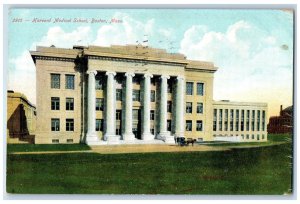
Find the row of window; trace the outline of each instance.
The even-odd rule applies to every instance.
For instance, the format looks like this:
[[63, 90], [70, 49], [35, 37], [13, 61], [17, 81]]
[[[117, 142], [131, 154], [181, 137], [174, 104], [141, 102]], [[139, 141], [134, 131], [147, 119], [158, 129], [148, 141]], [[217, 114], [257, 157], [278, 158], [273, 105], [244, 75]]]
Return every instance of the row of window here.
[[[51, 121], [51, 131], [60, 131], [60, 119], [58, 118], [52, 118]], [[66, 131], [74, 131], [74, 119], [66, 119]], [[103, 119], [96, 119], [96, 125], [95, 130], [98, 131], [103, 131]], [[197, 120], [196, 123], [196, 131], [203, 131], [203, 124], [202, 120]], [[186, 131], [192, 131], [192, 120], [186, 120]], [[171, 131], [171, 120], [168, 120], [167, 123], [167, 130], [170, 131]]]
[[[261, 137], [260, 138], [260, 134], [257, 134], [256, 139], [256, 140], [260, 140], [260, 139], [264, 140], [265, 139], [265, 135], [263, 133]], [[248, 134], [246, 134], [246, 136], [243, 134], [241, 134], [241, 136], [243, 140], [247, 139], [248, 140], [250, 139], [250, 135]], [[255, 139], [255, 135], [253, 133], [251, 136], [252, 141], [253, 140]], [[228, 137], [228, 135], [218, 135], [219, 136], [223, 137], [222, 136]], [[231, 134], [230, 137], [233, 137], [233, 134]], [[215, 137], [218, 136], [216, 135], [212, 135]], [[236, 135], [237, 137], [240, 135]]]
[[[194, 82], [186, 82], [186, 95], [194, 95]], [[204, 83], [197, 83], [196, 95], [198, 95], [203, 96], [204, 94]]]
[[[51, 110], [60, 110], [60, 98], [58, 97], [51, 97]], [[66, 98], [66, 105], [65, 103], [66, 110], [74, 110], [74, 98]]]
[[[265, 131], [265, 123], [266, 119], [265, 112], [264, 110], [260, 111], [261, 110], [254, 111], [256, 110], [249, 111], [251, 110], [245, 110], [223, 109], [214, 109], [213, 116], [213, 131], [217, 131], [217, 123], [218, 125], [218, 131], [250, 131], [250, 123], [251, 125], [251, 131], [255, 131], [255, 115], [256, 117], [256, 131], [261, 131], [259, 130]], [[234, 123], [234, 111], [235, 113], [235, 126]], [[252, 118], [251, 116], [251, 122], [250, 119], [250, 113], [251, 113]], [[218, 118], [217, 116], [217, 112], [219, 113]], [[223, 126], [223, 121], [224, 123], [224, 129]], [[224, 114], [224, 119], [223, 116], [223, 112]], [[262, 120], [261, 117], [261, 113], [262, 115]]]
[[[193, 113], [193, 103], [191, 102], [186, 102], [186, 113]], [[196, 112], [199, 113], [203, 113], [203, 103], [199, 103], [198, 101], [197, 106]]]
[[[59, 141], [59, 140], [60, 139], [52, 139], [52, 143], [55, 144], [61, 143]], [[73, 139], [67, 139], [66, 142], [69, 143], [73, 143]]]
[[[51, 121], [51, 131], [60, 131], [60, 119], [58, 118], [52, 118]], [[64, 130], [69, 131], [74, 131], [74, 119], [66, 119], [66, 129]]]
[[[186, 82], [186, 95], [194, 95], [194, 82]], [[104, 80], [102, 76], [96, 76], [96, 89], [99, 90], [103, 90], [103, 82]], [[197, 83], [196, 85], [197, 87], [196, 92], [197, 90], [196, 94], [202, 96], [204, 95], [204, 83]], [[168, 93], [172, 93], [172, 86], [171, 82], [168, 81], [168, 87], [167, 89]], [[133, 83], [138, 84], [140, 83], [140, 79], [137, 77], [133, 77]], [[116, 81], [120, 84], [122, 84], [122, 80], [120, 78], [116, 78]], [[151, 84], [155, 85], [155, 82], [152, 78], [151, 80]], [[117, 88], [117, 92], [121, 92], [119, 88], [119, 91]], [[133, 90], [134, 92], [136, 91], [134, 90]]]
[[[75, 75], [66, 74], [65, 77], [65, 89], [74, 89], [75, 85], [74, 87], [75, 81]], [[60, 74], [51, 74], [51, 88], [54, 89], [60, 89]]]
[[[197, 120], [196, 123], [196, 131], [203, 131], [203, 121], [201, 120]], [[192, 120], [186, 120], [186, 131], [192, 131], [192, 128], [193, 124]]]
[[[51, 110], [60, 110], [60, 98], [58, 97], [51, 97]], [[104, 103], [103, 98], [96, 98], [96, 105], [95, 110], [98, 111], [103, 111], [104, 109]], [[74, 110], [74, 98], [66, 98], [66, 110]], [[191, 113], [193, 112], [193, 108], [192, 102], [187, 102], [186, 105], [186, 113]], [[203, 113], [203, 103], [197, 103], [197, 113]], [[171, 113], [172, 111], [172, 103], [173, 102], [169, 101], [167, 103], [167, 111]]]
[[[65, 77], [65, 89], [74, 89], [75, 79], [75, 75], [66, 74]], [[60, 74], [51, 74], [51, 88], [54, 89], [60, 89]], [[186, 82], [186, 95], [194, 95], [193, 86], [194, 88], [194, 82]], [[204, 92], [204, 83], [197, 83], [197, 95], [203, 96]], [[138, 90], [133, 90], [133, 100], [136, 101], [140, 101], [140, 91]], [[96, 78], [96, 89], [103, 89], [103, 84], [99, 82], [102, 80]], [[116, 89], [117, 96], [117, 100], [121, 100], [122, 98], [122, 89]], [[155, 102], [155, 91], [152, 90], [151, 93], [151, 101]], [[168, 92], [171, 93], [171, 86], [168, 86]]]

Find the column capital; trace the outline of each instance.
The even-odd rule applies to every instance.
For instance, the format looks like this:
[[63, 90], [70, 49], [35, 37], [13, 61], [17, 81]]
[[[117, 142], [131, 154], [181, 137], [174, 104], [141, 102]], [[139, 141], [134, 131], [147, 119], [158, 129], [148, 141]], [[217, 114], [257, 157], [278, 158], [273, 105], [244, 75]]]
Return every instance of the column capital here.
[[88, 74], [92, 74], [97, 75], [97, 71], [95, 70], [91, 70], [86, 72]]
[[126, 78], [127, 76], [131, 76], [134, 77], [136, 75], [132, 72], [126, 72], [125, 74]]
[[144, 76], [144, 78], [151, 77], [149, 78], [153, 78], [153, 75], [149, 73], [145, 73]]
[[180, 75], [178, 77], [177, 75], [177, 80], [185, 80], [185, 77]]
[[111, 71], [107, 71], [106, 74], [107, 76], [110, 75], [116, 76], [116, 72]]
[[170, 76], [168, 75], [161, 75], [162, 80], [163, 78], [170, 79]]

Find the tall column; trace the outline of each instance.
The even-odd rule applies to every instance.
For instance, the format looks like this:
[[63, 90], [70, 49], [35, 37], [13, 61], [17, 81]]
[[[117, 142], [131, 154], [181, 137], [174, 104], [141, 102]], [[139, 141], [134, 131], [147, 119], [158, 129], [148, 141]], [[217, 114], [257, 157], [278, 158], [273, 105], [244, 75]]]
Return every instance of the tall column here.
[[175, 126], [175, 136], [178, 137], [184, 137], [184, 100], [184, 77], [180, 76], [177, 77], [176, 96], [176, 107]]
[[143, 111], [143, 120], [142, 137], [141, 135], [142, 140], [153, 140], [154, 138], [150, 131], [150, 119], [151, 101], [151, 83], [150, 79], [154, 76], [151, 74], [145, 74], [144, 77], [144, 86]]
[[160, 92], [160, 97], [161, 95], [160, 102], [160, 112], [159, 116], [160, 128], [160, 132], [158, 136], [158, 139], [160, 139], [166, 142], [167, 143], [175, 143], [175, 141], [173, 136], [171, 136], [169, 131], [167, 131], [167, 85], [168, 87], [167, 80], [171, 78], [170, 77], [166, 75], [162, 75], [161, 77]]
[[106, 109], [105, 107], [106, 112], [105, 116], [106, 128], [106, 132], [104, 136], [104, 139], [110, 144], [115, 144], [119, 143], [120, 138], [121, 137], [116, 135], [116, 97], [115, 80], [114, 78], [116, 74], [115, 72], [106, 72], [107, 77], [107, 81], [106, 100]]
[[135, 136], [132, 131], [132, 123], [133, 119], [132, 112], [133, 105], [132, 98], [133, 87], [132, 82], [132, 78], [134, 77], [134, 73], [127, 73], [125, 74], [126, 78], [126, 89], [125, 114], [125, 121], [124, 119], [125, 126], [125, 131], [123, 135], [123, 140], [127, 141], [131, 141], [135, 140]]
[[96, 96], [95, 85], [95, 76], [97, 73], [97, 71], [88, 71], [88, 94], [88, 130], [86, 136], [86, 144], [91, 144], [95, 142], [99, 141], [95, 130], [96, 116], [95, 107], [96, 99], [95, 94]]

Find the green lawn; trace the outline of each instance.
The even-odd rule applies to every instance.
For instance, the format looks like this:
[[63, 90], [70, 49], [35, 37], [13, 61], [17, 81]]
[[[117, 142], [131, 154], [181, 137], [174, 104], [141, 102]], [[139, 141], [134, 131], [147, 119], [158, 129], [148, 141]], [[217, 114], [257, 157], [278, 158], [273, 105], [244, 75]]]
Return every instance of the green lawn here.
[[222, 146], [226, 147], [243, 146], [262, 146], [278, 144], [285, 142], [291, 142], [292, 140], [292, 135], [290, 134], [268, 134], [268, 141], [264, 142], [219, 142], [221, 141], [212, 142], [202, 143], [202, 144], [210, 146]]
[[90, 150], [90, 148], [88, 145], [82, 144], [7, 144], [7, 151], [8, 153], [13, 152], [28, 152], [47, 151], [69, 151], [86, 150]]
[[289, 156], [292, 150], [291, 142], [279, 145], [260, 147], [256, 148], [234, 149], [230, 151], [208, 152], [155, 153], [123, 154], [109, 154], [105, 155], [93, 153], [53, 154], [29, 155], [8, 155], [7, 166], [7, 193], [39, 193], [90, 194], [243, 194], [267, 194], [271, 195], [288, 193], [291, 186], [291, 160]]

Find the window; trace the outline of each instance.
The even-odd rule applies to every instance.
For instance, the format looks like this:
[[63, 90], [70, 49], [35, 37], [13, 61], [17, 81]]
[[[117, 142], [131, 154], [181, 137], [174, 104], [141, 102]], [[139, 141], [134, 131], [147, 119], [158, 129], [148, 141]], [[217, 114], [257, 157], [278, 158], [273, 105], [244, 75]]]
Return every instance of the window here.
[[151, 90], [151, 102], [155, 102], [155, 91], [153, 90]]
[[116, 120], [121, 120], [121, 110], [116, 110]]
[[73, 139], [67, 139], [67, 143], [73, 143]]
[[96, 131], [103, 131], [103, 119], [96, 119]]
[[171, 80], [168, 80], [167, 83], [167, 93], [172, 93], [172, 84]]
[[66, 110], [74, 110], [74, 98], [66, 98]]
[[167, 131], [171, 131], [171, 120], [167, 120]]
[[204, 85], [203, 83], [197, 83], [197, 95], [203, 96], [204, 90], [203, 91]]
[[171, 101], [167, 101], [167, 112], [171, 113], [172, 111], [172, 102]]
[[265, 139], [265, 135], [263, 133], [262, 138], [263, 141]]
[[59, 143], [59, 139], [52, 139], [52, 143], [54, 144], [58, 144]]
[[260, 110], [258, 110], [257, 113], [257, 131], [260, 131]]
[[258, 133], [257, 138], [257, 140], [260, 140], [260, 135]]
[[249, 139], [249, 134], [247, 134], [246, 137], [246, 139]]
[[221, 109], [219, 109], [219, 131], [222, 131], [222, 124], [223, 110]]
[[140, 91], [138, 90], [133, 90], [133, 101], [140, 101]]
[[241, 135], [241, 136], [244, 141], [244, 134]]
[[202, 120], [197, 120], [196, 127], [197, 132], [198, 131], [202, 131], [203, 129], [203, 124]]
[[186, 113], [192, 113], [192, 102], [187, 102], [186, 105]]
[[155, 112], [156, 111], [152, 110], [150, 112], [150, 120], [154, 120], [155, 116]]
[[249, 122], [250, 118], [249, 120], [250, 116], [250, 110], [247, 110], [246, 123], [246, 131], [249, 131], [250, 127], [249, 129], [250, 125]]
[[103, 106], [104, 106], [103, 102], [103, 98], [96, 98], [96, 111], [103, 111]]
[[239, 131], [239, 110], [236, 110], [236, 127], [235, 125], [236, 131]]
[[213, 116], [213, 131], [216, 131], [216, 127], [217, 115], [217, 109], [214, 109]]
[[132, 78], [132, 82], [135, 84], [140, 84], [140, 80], [138, 76], [136, 76]]
[[154, 85], [155, 85], [155, 78], [151, 78], [151, 84]]
[[228, 131], [228, 109], [225, 109], [225, 113], [224, 124], [225, 128], [224, 126], [225, 131]]
[[197, 113], [203, 113], [203, 103], [197, 103]]
[[66, 79], [65, 84], [65, 88], [68, 89], [74, 89], [74, 75], [65, 75], [66, 78], [64, 79]]
[[138, 120], [139, 116], [139, 110], [137, 109], [133, 109], [133, 120]]
[[241, 131], [244, 131], [244, 110], [241, 110]]
[[51, 110], [59, 110], [60, 108], [60, 98], [58, 97], [51, 97]]
[[232, 109], [230, 109], [230, 131], [233, 131], [233, 120], [234, 110]]
[[51, 88], [56, 89], [60, 89], [60, 74], [51, 74]]
[[[255, 122], [254, 121], [255, 121], [255, 110], [252, 110], [252, 120], [251, 120], [251, 125], [252, 126], [251, 129], [253, 131], [255, 130]], [[255, 137], [253, 136], [253, 137]], [[253, 139], [254, 139], [254, 138]]]
[[116, 89], [116, 99], [117, 101], [121, 101], [122, 99], [122, 89]]
[[60, 131], [60, 119], [54, 118], [55, 119], [51, 119], [51, 131]]
[[186, 123], [186, 131], [192, 131], [192, 121], [191, 120], [187, 120]]
[[186, 95], [193, 95], [193, 82], [186, 82]]
[[253, 140], [255, 136], [253, 135], [255, 134], [252, 134], [252, 138]]
[[153, 136], [155, 132], [153, 131], [155, 131], [154, 128], [151, 128], [150, 131]]
[[[265, 111], [262, 111], [262, 131], [265, 131]], [[263, 137], [262, 139], [264, 139]], [[263, 136], [264, 138], [264, 135]]]
[[74, 131], [74, 119], [66, 119], [66, 131]]
[[103, 90], [104, 78], [104, 77], [100, 75], [96, 75], [95, 80], [95, 89], [98, 90]]
[[118, 128], [116, 130], [116, 135], [121, 135], [121, 130], [122, 129]]

